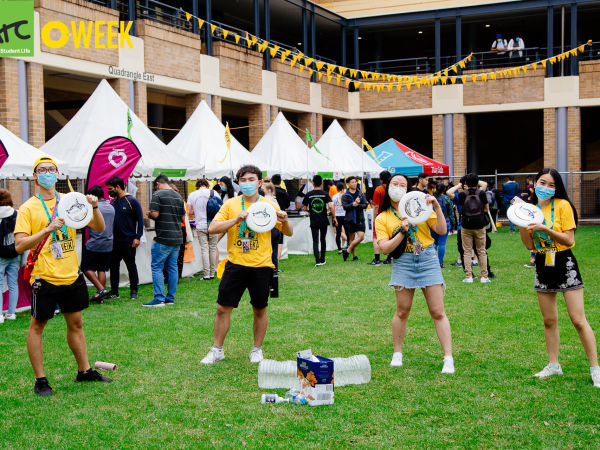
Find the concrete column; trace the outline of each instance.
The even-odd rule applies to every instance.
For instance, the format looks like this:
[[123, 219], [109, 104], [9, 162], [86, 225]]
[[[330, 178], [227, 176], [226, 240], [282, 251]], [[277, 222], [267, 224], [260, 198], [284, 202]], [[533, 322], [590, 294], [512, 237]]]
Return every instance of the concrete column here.
[[543, 120], [544, 130], [544, 150], [543, 167], [555, 167], [556, 163], [556, 132], [555, 134], [556, 119], [555, 108], [546, 108], [543, 112], [544, 116]]
[[[556, 128], [556, 142], [555, 146], [556, 150], [555, 168], [560, 172], [568, 172], [568, 109], [565, 107], [556, 108], [555, 130]], [[563, 175], [563, 179], [568, 190], [568, 176]]]
[[28, 62], [26, 65], [27, 91], [27, 98], [28, 110], [27, 114], [28, 120], [28, 142], [32, 145], [37, 148], [41, 147], [45, 142], [45, 121], [44, 98], [44, 90], [43, 67], [41, 64]]
[[[568, 162], [568, 171], [580, 172], [582, 167], [581, 150], [581, 116], [580, 107], [569, 107], [568, 110]], [[570, 197], [580, 214], [583, 212], [583, 201], [581, 187], [582, 178], [580, 174], [574, 174], [571, 180], [571, 185], [569, 191]]]
[[443, 149], [444, 142], [443, 127], [443, 115], [432, 115], [432, 147], [433, 151], [432, 155], [433, 159], [438, 161], [442, 161], [444, 156]]
[[19, 110], [18, 87], [18, 77], [17, 60], [12, 58], [4, 57], [0, 59], [0, 124], [19, 137], [20, 132], [19, 123]]
[[452, 177], [454, 170], [454, 118], [452, 114], [443, 114], [443, 162], [449, 166], [449, 173]]
[[147, 84], [143, 82], [137, 81], [134, 84], [134, 107], [135, 113], [146, 126], [147, 124], [148, 117], [147, 92]]
[[271, 106], [264, 104], [249, 105], [249, 115], [248, 119], [249, 123], [249, 150], [252, 150], [266, 132], [269, 126], [268, 119], [268, 115], [267, 111]]

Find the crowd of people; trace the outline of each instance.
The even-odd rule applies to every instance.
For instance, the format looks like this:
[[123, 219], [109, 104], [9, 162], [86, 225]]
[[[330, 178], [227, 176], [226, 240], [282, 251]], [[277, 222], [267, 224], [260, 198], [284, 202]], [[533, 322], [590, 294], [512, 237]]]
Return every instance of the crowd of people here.
[[[195, 235], [201, 247], [202, 282], [220, 278], [214, 326], [213, 344], [201, 364], [213, 364], [225, 358], [223, 347], [230, 324], [232, 311], [237, 308], [244, 292], [248, 290], [253, 311], [254, 343], [248, 358], [253, 364], [263, 360], [262, 344], [267, 330], [267, 309], [269, 297], [273, 298], [284, 236], [292, 236], [293, 228], [286, 212], [298, 208], [308, 212], [316, 267], [326, 264], [326, 237], [329, 225], [335, 230], [337, 249], [343, 260], [359, 261], [355, 251], [366, 235], [365, 209], [373, 208], [373, 265], [391, 264], [390, 286], [395, 290], [396, 310], [392, 322], [393, 351], [391, 367], [403, 366], [402, 348], [415, 289], [422, 289], [444, 354], [442, 373], [455, 373], [450, 323], [444, 308], [444, 257], [448, 234], [456, 233], [460, 259], [454, 264], [464, 266], [464, 283], [474, 283], [473, 265], [480, 265], [480, 283], [490, 283], [493, 277], [487, 252], [500, 208], [509, 206], [515, 196], [540, 206], [545, 222], [518, 228], [520, 236], [531, 257], [530, 265], [535, 268], [535, 286], [544, 322], [549, 364], [535, 376], [542, 378], [563, 373], [558, 361], [557, 292], [563, 292], [569, 314], [589, 359], [594, 386], [600, 387], [600, 380], [595, 337], [585, 317], [582, 279], [572, 250], [578, 215], [566, 192], [560, 176], [554, 169], [543, 169], [521, 193], [514, 179], [508, 178], [500, 191], [471, 172], [454, 185], [446, 178], [433, 179], [422, 173], [414, 181], [401, 174], [379, 173], [379, 186], [368, 178], [366, 187], [354, 176], [335, 183], [316, 175], [299, 190], [293, 203], [278, 174], [266, 180], [259, 168], [248, 164], [239, 169], [234, 180], [224, 177], [211, 187], [209, 180], [200, 179], [186, 202], [166, 176], [160, 174], [153, 182], [153, 193], [147, 216], [154, 222], [155, 236], [151, 244], [153, 299], [141, 304], [145, 307], [162, 307], [175, 304], [177, 289], [188, 245]], [[113, 381], [90, 368], [81, 313], [90, 303], [119, 298], [120, 262], [124, 261], [129, 277], [129, 298], [138, 299], [139, 276], [135, 256], [144, 236], [144, 213], [138, 200], [126, 191], [124, 179], [111, 177], [104, 186], [89, 186], [86, 198], [94, 214], [85, 232], [81, 261], [76, 254], [76, 232], [56, 214], [62, 194], [56, 191], [58, 164], [50, 158], [42, 157], [34, 164], [33, 177], [40, 190], [15, 212], [8, 190], [0, 190], [0, 267], [7, 276], [11, 301], [5, 319], [14, 321], [18, 294], [17, 277], [24, 253], [29, 250], [24, 270], [32, 290], [31, 320], [26, 344], [36, 379], [33, 392], [46, 396], [53, 393], [43, 370], [43, 331], [48, 321], [61, 311], [67, 324], [67, 341], [78, 366], [76, 381]], [[400, 200], [411, 190], [420, 191], [434, 210], [425, 222], [412, 226], [399, 209]], [[246, 222], [250, 205], [266, 201], [276, 210], [276, 224], [271, 232], [254, 232]], [[219, 265], [217, 242], [227, 236], [227, 259]], [[97, 289], [89, 299], [85, 278]], [[110, 270], [110, 290], [106, 272]]]

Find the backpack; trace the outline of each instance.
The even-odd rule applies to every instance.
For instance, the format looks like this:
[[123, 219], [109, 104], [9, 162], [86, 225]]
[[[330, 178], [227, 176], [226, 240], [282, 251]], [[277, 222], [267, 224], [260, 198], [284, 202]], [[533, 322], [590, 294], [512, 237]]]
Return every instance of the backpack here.
[[448, 221], [449, 219], [450, 225], [451, 223], [452, 228], [456, 228], [457, 224], [456, 213], [456, 206], [453, 201], [449, 196], [445, 195], [442, 197], [445, 203], [447, 215], [445, 216]]
[[439, 204], [445, 218], [448, 219], [448, 212], [447, 203], [444, 195], [439, 195], [441, 196], [437, 197], [438, 203]]
[[223, 203], [222, 199], [218, 196], [214, 195], [214, 191], [212, 189], [206, 206], [207, 216], [209, 224], [219, 211]]
[[490, 210], [491, 209], [498, 209], [498, 207], [495, 192], [492, 190], [486, 190], [486, 195]]
[[14, 230], [16, 223], [17, 211], [15, 211], [12, 216], [0, 219], [0, 258], [11, 259], [19, 256], [15, 249], [15, 245]]
[[484, 212], [483, 205], [479, 195], [481, 191], [479, 189], [473, 190], [468, 188], [462, 210], [462, 227], [466, 229], [479, 229], [484, 228], [487, 224], [487, 216]]

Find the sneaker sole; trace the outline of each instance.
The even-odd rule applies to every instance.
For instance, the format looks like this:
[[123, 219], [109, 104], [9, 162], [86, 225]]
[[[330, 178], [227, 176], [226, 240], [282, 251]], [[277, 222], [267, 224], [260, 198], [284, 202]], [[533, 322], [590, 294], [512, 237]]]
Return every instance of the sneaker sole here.
[[165, 306], [164, 302], [163, 304], [152, 305], [148, 305], [142, 304], [143, 307], [163, 307]]

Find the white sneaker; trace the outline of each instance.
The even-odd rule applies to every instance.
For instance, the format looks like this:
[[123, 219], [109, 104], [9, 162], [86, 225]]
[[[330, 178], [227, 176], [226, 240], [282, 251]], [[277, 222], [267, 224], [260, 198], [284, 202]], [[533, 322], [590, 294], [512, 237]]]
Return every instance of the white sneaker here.
[[537, 373], [533, 376], [542, 379], [552, 376], [557, 375], [563, 375], [562, 369], [559, 363], [553, 366], [549, 363], [547, 366], [543, 368], [540, 372]]
[[489, 278], [485, 277], [481, 277], [480, 282], [483, 283], [491, 283], [491, 280]]
[[207, 364], [205, 365], [213, 364], [225, 358], [223, 349], [218, 349], [212, 346], [205, 358], [201, 360], [201, 364]]
[[392, 360], [390, 364], [391, 367], [401, 367], [403, 364], [403, 356], [401, 352], [395, 352], [394, 351]]
[[3, 316], [0, 312], [0, 324], [3, 324], [5, 319], [4, 318], [4, 314]]
[[593, 382], [594, 387], [600, 388], [600, 367], [595, 367], [590, 369], [591, 373], [591, 377]]
[[6, 314], [5, 316], [5, 320], [16, 320], [16, 314]]
[[445, 356], [444, 358], [443, 367], [441, 373], [446, 374], [455, 374], [454, 361], [452, 356]]
[[249, 354], [249, 358], [251, 363], [260, 363], [263, 359], [263, 353], [261, 348], [253, 348]]
[[473, 279], [471, 276], [470, 278], [466, 278], [461, 281], [464, 283], [472, 284], [473, 283]]

